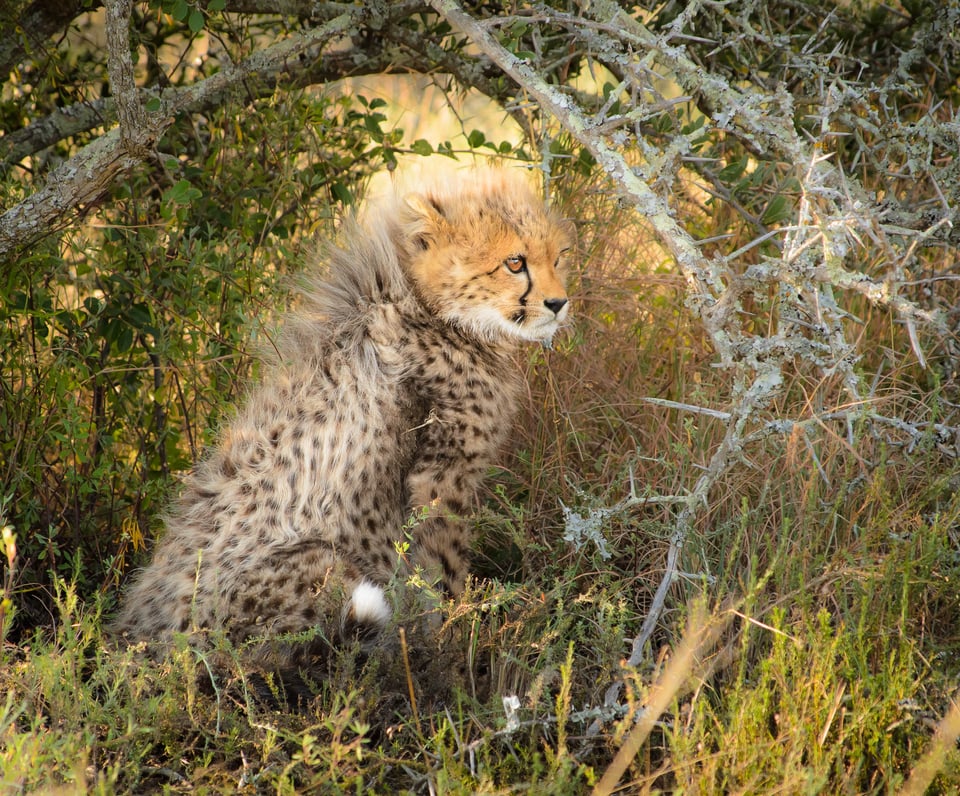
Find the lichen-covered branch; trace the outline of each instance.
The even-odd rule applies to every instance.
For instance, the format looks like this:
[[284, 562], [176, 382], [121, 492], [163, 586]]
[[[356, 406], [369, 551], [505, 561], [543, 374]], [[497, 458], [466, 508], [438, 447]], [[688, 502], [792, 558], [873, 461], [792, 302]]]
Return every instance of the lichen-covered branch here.
[[133, 65], [129, 44], [130, 19], [132, 6], [131, 0], [106, 0], [106, 35], [108, 54], [108, 71], [119, 124], [121, 145], [133, 155], [146, 158], [157, 131], [155, 120], [149, 122], [135, 85]]
[[4, 170], [24, 159], [79, 133], [88, 132], [98, 127], [113, 124], [116, 120], [115, 103], [113, 97], [104, 97], [59, 108], [45, 117], [37, 120], [0, 138], [0, 167]]

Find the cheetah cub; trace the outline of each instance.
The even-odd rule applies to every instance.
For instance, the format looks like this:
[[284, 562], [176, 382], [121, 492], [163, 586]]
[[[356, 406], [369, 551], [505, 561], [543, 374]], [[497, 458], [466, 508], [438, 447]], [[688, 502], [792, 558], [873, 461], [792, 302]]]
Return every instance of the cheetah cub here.
[[[169, 642], [176, 633], [220, 632], [236, 644], [251, 646], [272, 661], [301, 653], [305, 646], [270, 642], [296, 634], [334, 641], [351, 633], [377, 631], [392, 616], [382, 587], [394, 576], [416, 567], [453, 597], [463, 591], [471, 534], [463, 520], [483, 475], [509, 434], [521, 383], [510, 354], [520, 340], [548, 344], [569, 313], [565, 283], [572, 244], [572, 228], [543, 205], [521, 172], [493, 170], [472, 172], [445, 183], [426, 184], [371, 208], [362, 220], [346, 222], [340, 246], [327, 251], [324, 267], [308, 280], [299, 309], [288, 318], [278, 340], [278, 353], [214, 447], [187, 480], [151, 561], [128, 588], [115, 628], [130, 640]], [[397, 544], [409, 542], [408, 555], [400, 560]]]

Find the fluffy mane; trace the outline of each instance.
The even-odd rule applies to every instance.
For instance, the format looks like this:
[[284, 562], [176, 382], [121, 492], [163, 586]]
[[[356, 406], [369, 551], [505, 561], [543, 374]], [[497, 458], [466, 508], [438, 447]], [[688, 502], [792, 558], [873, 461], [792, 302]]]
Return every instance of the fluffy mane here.
[[339, 325], [357, 318], [371, 304], [404, 302], [412, 296], [411, 287], [399, 260], [396, 242], [401, 233], [398, 220], [381, 207], [376, 214], [378, 223], [371, 223], [372, 217], [357, 218], [354, 214], [344, 220], [339, 237], [339, 244], [324, 246], [319, 253], [319, 261], [303, 279], [303, 312], [333, 325]]
[[391, 196], [389, 203], [378, 203], [362, 216], [352, 213], [344, 219], [336, 243], [328, 242], [318, 247], [311, 264], [298, 279], [300, 303], [285, 319], [277, 344], [282, 358], [300, 362], [306, 357], [318, 364], [328, 355], [331, 342], [344, 350], [350, 350], [359, 361], [376, 368], [375, 356], [368, 334], [373, 312], [384, 305], [393, 305], [416, 313], [417, 299], [400, 262], [396, 242], [401, 233], [394, 209], [399, 201]]

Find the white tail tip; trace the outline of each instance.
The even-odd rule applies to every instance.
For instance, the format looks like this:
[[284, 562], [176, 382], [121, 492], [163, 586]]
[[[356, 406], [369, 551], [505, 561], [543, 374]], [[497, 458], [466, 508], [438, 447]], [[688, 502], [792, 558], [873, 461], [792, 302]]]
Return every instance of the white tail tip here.
[[355, 587], [345, 609], [345, 616], [352, 624], [383, 627], [388, 623], [392, 615], [392, 611], [387, 602], [382, 588], [364, 580]]

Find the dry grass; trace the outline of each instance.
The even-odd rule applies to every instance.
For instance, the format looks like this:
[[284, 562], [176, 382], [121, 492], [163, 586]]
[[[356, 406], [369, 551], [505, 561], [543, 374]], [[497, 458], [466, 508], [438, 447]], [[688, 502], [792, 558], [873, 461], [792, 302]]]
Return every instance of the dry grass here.
[[[276, 711], [252, 698], [248, 673], [238, 670], [211, 691], [198, 686], [205, 662], [186, 648], [161, 665], [145, 664], [103, 642], [99, 607], [80, 603], [69, 585], [61, 586], [55, 628], [3, 649], [0, 760], [4, 787], [21, 792], [246, 792], [583, 793], [683, 791], [689, 793], [894, 793], [923, 759], [918, 779], [947, 794], [960, 785], [960, 762], [947, 727], [934, 739], [933, 729], [955, 700], [959, 626], [960, 468], [929, 439], [908, 450], [861, 429], [827, 421], [805, 436], [796, 433], [759, 438], [715, 486], [699, 514], [658, 633], [640, 668], [620, 670], [660, 577], [676, 510], [668, 504], [637, 505], [607, 519], [600, 529], [611, 553], [565, 542], [562, 505], [581, 510], [614, 505], [629, 493], [679, 496], [692, 486], [724, 433], [722, 420], [645, 400], [653, 398], [724, 410], [732, 388], [684, 303], [684, 287], [637, 218], [618, 206], [603, 182], [569, 173], [557, 186], [579, 222], [583, 265], [574, 289], [578, 320], [553, 352], [533, 352], [525, 362], [531, 385], [513, 451], [479, 511], [478, 573], [487, 577], [454, 606], [439, 639], [422, 636], [415, 615], [400, 616], [406, 643], [393, 636], [365, 663], [349, 650], [334, 662], [315, 699], [299, 711]], [[852, 305], [862, 320], [863, 372], [880, 374], [870, 394], [885, 415], [921, 418], [943, 395], [915, 365], [906, 333], [881, 312]], [[798, 366], [771, 416], [806, 419], [843, 402], [838, 384]], [[684, 627], [712, 622], [724, 628], [702, 649], [684, 639]], [[611, 681], [625, 682], [621, 709], [600, 710]]]

